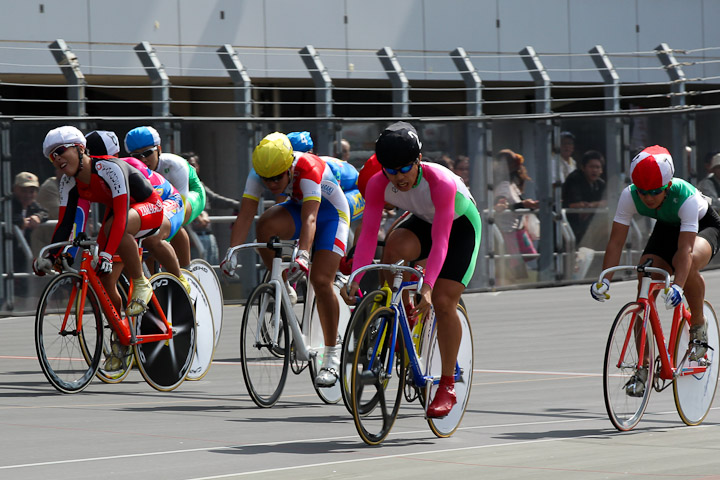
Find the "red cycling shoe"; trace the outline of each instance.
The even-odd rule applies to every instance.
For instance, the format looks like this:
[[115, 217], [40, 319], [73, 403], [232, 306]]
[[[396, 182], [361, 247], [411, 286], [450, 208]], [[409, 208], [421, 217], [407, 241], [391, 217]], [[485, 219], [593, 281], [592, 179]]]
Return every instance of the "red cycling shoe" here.
[[447, 416], [457, 402], [456, 393], [455, 395], [454, 385], [446, 385], [441, 383], [439, 386], [434, 398], [427, 410], [427, 417], [432, 418], [439, 418]]

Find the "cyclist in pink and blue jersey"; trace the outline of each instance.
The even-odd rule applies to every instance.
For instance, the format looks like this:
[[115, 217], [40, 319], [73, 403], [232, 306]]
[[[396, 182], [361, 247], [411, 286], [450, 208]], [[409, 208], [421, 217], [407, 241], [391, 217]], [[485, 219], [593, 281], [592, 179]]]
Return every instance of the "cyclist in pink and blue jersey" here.
[[[438, 324], [438, 341], [442, 363], [442, 374], [439, 388], [427, 411], [428, 416], [436, 418], [447, 416], [457, 400], [454, 389], [454, 374], [462, 332], [457, 310], [461, 295], [473, 275], [481, 238], [481, 221], [474, 199], [460, 177], [438, 164], [422, 162], [421, 143], [415, 127], [405, 122], [397, 122], [386, 128], [376, 142], [376, 157], [383, 169], [371, 177], [366, 186], [366, 203], [361, 233], [357, 243], [353, 265], [353, 271], [371, 263], [377, 244], [377, 236], [385, 203], [390, 204], [410, 212], [388, 235], [383, 253], [382, 263], [394, 263], [399, 260], [415, 261], [427, 259], [424, 282], [420, 294], [420, 301], [411, 312], [413, 318], [426, 313], [433, 306]], [[342, 291], [349, 304], [359, 288], [359, 278], [350, 285], [349, 292]]]

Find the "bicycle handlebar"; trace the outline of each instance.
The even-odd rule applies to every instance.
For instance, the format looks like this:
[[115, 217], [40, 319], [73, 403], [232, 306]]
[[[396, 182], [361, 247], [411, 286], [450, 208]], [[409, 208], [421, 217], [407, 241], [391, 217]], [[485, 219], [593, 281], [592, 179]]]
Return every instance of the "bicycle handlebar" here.
[[279, 249], [287, 247], [289, 248], [293, 248], [291, 259], [294, 260], [298, 249], [298, 242], [295, 240], [280, 240], [276, 237], [272, 237], [268, 242], [258, 242], [246, 243], [229, 248], [229, 258], [231, 258], [237, 254], [241, 250], [249, 248], [258, 248]]
[[422, 287], [424, 277], [422, 273], [415, 268], [409, 266], [403, 265], [404, 261], [402, 260], [395, 264], [370, 264], [359, 268], [351, 274], [346, 284], [349, 287], [357, 275], [373, 270], [388, 270], [395, 274], [410, 273], [418, 278], [418, 284], [417, 286], [418, 292]]
[[665, 270], [660, 268], [643, 265], [618, 265], [620, 266], [610, 267], [606, 269], [601, 272], [598, 278], [598, 283], [601, 283], [606, 274], [622, 270], [630, 270], [642, 272], [655, 273], [662, 274], [665, 278], [665, 288], [669, 288], [671, 283], [670, 280], [671, 274]]
[[[65, 253], [70, 247], [77, 247], [90, 250], [93, 257], [94, 265], [99, 261], [98, 252], [99, 248], [96, 239], [89, 239], [85, 236], [79, 236], [72, 240], [57, 242], [45, 246], [38, 252], [38, 258], [42, 258], [47, 256], [50, 250], [57, 249], [62, 247], [62, 253]], [[67, 262], [67, 260], [63, 255], [62, 259], [63, 271], [75, 271]]]

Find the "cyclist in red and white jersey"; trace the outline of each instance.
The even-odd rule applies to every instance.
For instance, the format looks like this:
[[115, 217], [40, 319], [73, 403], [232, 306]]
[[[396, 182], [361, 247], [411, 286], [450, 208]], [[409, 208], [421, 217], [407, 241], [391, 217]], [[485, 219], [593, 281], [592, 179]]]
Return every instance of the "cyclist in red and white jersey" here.
[[[60, 203], [58, 223], [51, 242], [66, 240], [72, 232], [78, 200], [82, 198], [106, 205], [105, 214], [98, 238], [98, 243], [101, 250], [97, 267], [102, 282], [113, 303], [120, 309], [120, 298], [115, 283], [108, 274], [112, 272], [113, 254], [118, 253], [134, 283], [133, 293], [126, 310], [128, 315], [138, 315], [145, 310], [152, 295], [152, 287], [143, 274], [137, 248], [136, 239], [148, 237], [156, 233], [163, 220], [163, 208], [162, 201], [145, 177], [139, 172], [125, 163], [113, 159], [99, 160], [90, 158], [86, 150], [86, 139], [76, 127], [64, 126], [52, 130], [46, 135], [43, 145], [43, 152], [64, 175], [59, 183]], [[41, 275], [49, 271], [57, 257], [57, 251], [49, 258], [39, 258], [34, 261], [34, 270]]]
[[[382, 263], [394, 263], [399, 260], [414, 261], [427, 259], [424, 281], [420, 294], [420, 301], [411, 312], [412, 317], [426, 314], [432, 304], [438, 324], [438, 340], [442, 362], [442, 375], [439, 388], [427, 411], [428, 416], [436, 418], [446, 416], [456, 402], [454, 379], [457, 356], [462, 334], [457, 308], [462, 293], [473, 275], [481, 238], [481, 221], [474, 199], [460, 177], [438, 164], [422, 162], [421, 143], [415, 127], [405, 122], [397, 122], [384, 129], [376, 143], [376, 157], [382, 169], [368, 180], [365, 193], [366, 203], [361, 234], [357, 243], [353, 265], [353, 271], [371, 263], [377, 244], [377, 236], [386, 202], [409, 212], [388, 235], [383, 252]], [[349, 304], [359, 288], [359, 277], [343, 295]]]
[[[340, 348], [337, 344], [339, 307], [333, 288], [333, 284], [340, 260], [346, 249], [349, 225], [349, 208], [345, 196], [332, 172], [325, 162], [314, 154], [294, 152], [287, 136], [278, 131], [265, 137], [255, 149], [252, 156], [253, 169], [248, 176], [237, 219], [233, 226], [231, 236], [231, 246], [236, 246], [246, 241], [263, 192], [267, 187], [274, 196], [286, 195], [289, 199], [270, 208], [259, 217], [256, 228], [258, 242], [265, 242], [276, 235], [282, 239], [298, 239], [299, 249], [296, 260], [291, 269], [289, 277], [307, 274], [316, 294], [318, 315], [323, 329], [325, 348], [322, 364], [314, 383], [319, 387], [329, 387], [335, 384], [339, 374]], [[259, 249], [266, 267], [272, 264], [273, 252], [266, 249]], [[234, 274], [227, 254], [220, 266], [226, 275]], [[310, 253], [311, 247], [314, 251], [310, 269]]]

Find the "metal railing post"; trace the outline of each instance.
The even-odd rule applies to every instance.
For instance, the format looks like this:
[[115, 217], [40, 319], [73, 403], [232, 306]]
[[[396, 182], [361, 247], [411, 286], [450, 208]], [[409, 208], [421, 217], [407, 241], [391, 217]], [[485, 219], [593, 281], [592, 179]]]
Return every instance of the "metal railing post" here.
[[63, 75], [68, 85], [68, 116], [75, 117], [87, 116], [86, 105], [87, 99], [85, 89], [87, 83], [81, 70], [79, 62], [76, 56], [70, 49], [63, 39], [58, 39], [49, 45], [52, 54], [60, 68]]
[[390, 47], [384, 47], [377, 51], [378, 57], [390, 80], [393, 89], [392, 93], [393, 105], [393, 117], [405, 117], [410, 116], [409, 109], [409, 82], [404, 72], [393, 51]]
[[[683, 70], [677, 61], [672, 50], [667, 43], [662, 43], [655, 48], [656, 54], [666, 70], [671, 82], [671, 106], [681, 108], [686, 106], [686, 95], [685, 84], [687, 80]], [[674, 159], [675, 167], [675, 176], [681, 178], [688, 178], [685, 147], [688, 143], [687, 132], [688, 134], [688, 124], [686, 115], [682, 114], [676, 114], [671, 117], [672, 126], [671, 145], [664, 145], [671, 153]]]
[[[171, 83], [167, 74], [154, 49], [150, 43], [145, 40], [133, 47], [150, 80], [152, 87], [152, 113], [154, 117], [165, 118], [171, 116], [170, 109], [171, 98], [170, 97], [170, 89]], [[158, 129], [161, 137], [161, 143], [165, 148], [169, 145], [176, 150], [180, 150], [179, 136], [179, 132], [174, 132], [170, 122], [161, 122]]]
[[0, 199], [2, 222], [2, 239], [0, 251], [1, 268], [0, 273], [0, 311], [7, 309], [12, 311], [14, 307], [14, 284], [13, 275], [14, 271], [13, 256], [13, 234], [12, 211], [12, 188], [10, 134], [10, 122], [1, 122], [0, 127], [0, 170], [2, 174], [0, 182]]
[[[333, 85], [332, 80], [327, 70], [313, 45], [308, 45], [298, 51], [301, 57], [310, 74], [316, 89], [315, 95], [316, 105], [316, 116], [322, 118], [329, 118], [333, 117], [333, 102], [332, 93]], [[335, 135], [335, 129], [333, 124], [330, 120], [318, 123], [318, 129], [316, 133], [315, 145], [314, 149], [317, 154], [324, 155], [334, 155], [332, 145]]]

